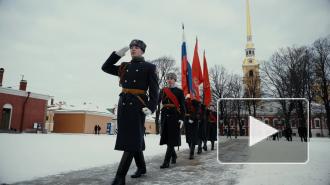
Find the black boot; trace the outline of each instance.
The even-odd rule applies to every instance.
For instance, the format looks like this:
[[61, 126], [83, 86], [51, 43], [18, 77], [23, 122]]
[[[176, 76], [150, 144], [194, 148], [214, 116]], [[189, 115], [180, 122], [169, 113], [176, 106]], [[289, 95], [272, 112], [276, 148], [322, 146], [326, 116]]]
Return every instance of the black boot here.
[[190, 154], [189, 158], [190, 160], [194, 159], [194, 153], [195, 145], [192, 144], [190, 147]]
[[201, 154], [202, 153], [202, 149], [201, 145], [198, 145], [198, 147], [197, 154]]
[[112, 185], [125, 185], [125, 177], [118, 177], [116, 176], [112, 183]]
[[175, 149], [172, 153], [171, 159], [171, 163], [174, 164], [176, 164], [177, 155], [176, 154]]
[[204, 151], [207, 151], [207, 145], [205, 140], [203, 147]]
[[[172, 154], [172, 147], [168, 146], [167, 146], [167, 148], [164, 161], [163, 163], [160, 167], [161, 169], [165, 168], [169, 168], [169, 165]], [[174, 151], [174, 148], [173, 149]]]
[[112, 183], [112, 185], [124, 185], [125, 183], [125, 177], [128, 171], [133, 158], [134, 153], [124, 151], [126, 152], [124, 152], [119, 165], [117, 171], [115, 178]]
[[146, 174], [146, 166], [143, 153], [144, 152], [140, 151], [134, 154], [134, 158], [137, 168], [136, 172], [132, 175], [131, 174], [131, 178], [138, 178], [142, 176], [140, 175]]
[[211, 141], [211, 150], [214, 150], [214, 141]]
[[137, 178], [142, 177], [140, 176], [146, 174], [146, 168], [142, 169], [138, 168], [134, 174], [130, 176], [132, 177], [130, 178]]

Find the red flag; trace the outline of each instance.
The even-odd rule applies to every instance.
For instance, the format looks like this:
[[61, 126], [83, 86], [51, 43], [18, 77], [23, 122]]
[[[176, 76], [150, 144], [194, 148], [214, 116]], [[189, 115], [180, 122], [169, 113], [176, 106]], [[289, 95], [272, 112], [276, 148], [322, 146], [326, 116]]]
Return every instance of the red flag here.
[[198, 52], [198, 41], [196, 37], [196, 42], [194, 52], [192, 67], [192, 81], [193, 91], [192, 98], [196, 99], [196, 100], [200, 101], [199, 86], [203, 81], [202, 71], [201, 69], [199, 57]]
[[209, 78], [208, 71], [207, 63], [205, 54], [205, 50], [203, 54], [204, 55], [203, 58], [203, 72], [204, 76], [203, 81], [203, 88], [204, 100], [204, 104], [207, 108], [210, 105], [211, 101], [211, 91]]

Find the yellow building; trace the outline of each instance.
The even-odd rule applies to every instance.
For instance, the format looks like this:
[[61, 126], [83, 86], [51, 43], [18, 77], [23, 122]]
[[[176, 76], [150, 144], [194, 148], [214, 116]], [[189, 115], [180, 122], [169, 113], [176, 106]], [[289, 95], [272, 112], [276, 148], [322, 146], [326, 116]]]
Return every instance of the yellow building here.
[[249, 0], [246, 0], [246, 6], [247, 36], [247, 42], [245, 52], [245, 58], [244, 58], [242, 67], [243, 69], [243, 77], [244, 93], [244, 97], [253, 98], [260, 98], [260, 81], [259, 68], [259, 64], [256, 59], [255, 56], [255, 51], [254, 44], [252, 41], [251, 21], [250, 16]]
[[93, 111], [70, 110], [56, 110], [54, 113], [54, 123], [53, 132], [58, 133], [85, 133], [90, 134], [94, 133], [94, 126], [98, 124], [101, 128], [100, 133], [103, 134], [107, 133], [107, 124], [111, 122], [113, 117], [112, 114]]

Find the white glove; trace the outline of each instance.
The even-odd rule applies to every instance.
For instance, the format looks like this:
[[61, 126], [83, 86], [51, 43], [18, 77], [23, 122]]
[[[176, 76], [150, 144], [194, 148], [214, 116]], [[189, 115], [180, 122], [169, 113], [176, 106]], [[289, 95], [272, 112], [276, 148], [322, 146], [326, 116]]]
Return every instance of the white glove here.
[[142, 107], [142, 112], [147, 116], [152, 114], [151, 110], [145, 107], [143, 109]]
[[181, 120], [179, 120], [180, 126], [181, 129], [182, 127], [184, 122]]
[[193, 120], [189, 119], [188, 121], [189, 123], [193, 123]]
[[123, 47], [122, 49], [118, 50], [115, 52], [118, 56], [122, 57], [126, 55], [125, 54], [129, 49], [129, 47], [127, 46]]

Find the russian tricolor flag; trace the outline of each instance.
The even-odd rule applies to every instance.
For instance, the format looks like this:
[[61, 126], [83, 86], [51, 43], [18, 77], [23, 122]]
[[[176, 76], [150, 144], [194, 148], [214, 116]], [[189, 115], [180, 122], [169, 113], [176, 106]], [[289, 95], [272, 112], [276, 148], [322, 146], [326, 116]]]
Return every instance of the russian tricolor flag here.
[[184, 31], [184, 26], [182, 23], [183, 35], [183, 40], [181, 50], [182, 57], [181, 58], [181, 65], [182, 83], [182, 88], [185, 96], [190, 93], [193, 92], [192, 87], [192, 70], [187, 58], [187, 51], [185, 38]]

